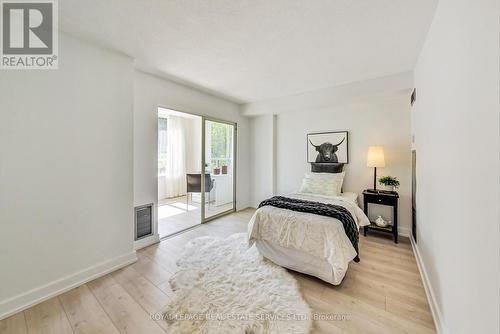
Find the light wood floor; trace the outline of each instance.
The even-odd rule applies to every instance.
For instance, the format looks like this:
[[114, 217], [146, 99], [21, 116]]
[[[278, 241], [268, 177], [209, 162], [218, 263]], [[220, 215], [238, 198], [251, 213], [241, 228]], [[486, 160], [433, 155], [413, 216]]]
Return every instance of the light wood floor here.
[[[237, 232], [246, 231], [246, 225], [254, 210], [245, 210], [217, 220], [139, 251], [137, 262], [127, 267], [83, 285], [4, 320], [0, 322], [0, 333], [144, 333], [153, 334], [166, 332], [163, 322], [150, 320], [149, 314], [157, 312], [164, 307], [172, 293], [167, 280], [176, 269], [175, 261], [181, 248], [190, 239], [201, 236], [210, 235], [224, 237]], [[292, 272], [298, 281], [305, 299], [315, 312], [346, 315], [346, 319], [341, 321], [315, 321], [313, 333], [435, 333], [433, 322], [409, 240], [404, 238], [397, 246], [385, 236], [376, 236], [372, 234], [367, 237], [360, 236], [360, 246], [361, 262], [351, 264], [343, 283], [339, 286], [332, 286], [312, 277]]]

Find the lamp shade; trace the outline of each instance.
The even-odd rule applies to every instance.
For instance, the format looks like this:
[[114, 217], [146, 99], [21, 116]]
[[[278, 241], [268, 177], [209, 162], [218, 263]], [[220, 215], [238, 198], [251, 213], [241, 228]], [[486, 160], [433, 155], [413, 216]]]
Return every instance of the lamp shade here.
[[382, 146], [371, 146], [368, 151], [367, 160], [367, 166], [370, 167], [385, 167], [385, 165], [384, 150]]

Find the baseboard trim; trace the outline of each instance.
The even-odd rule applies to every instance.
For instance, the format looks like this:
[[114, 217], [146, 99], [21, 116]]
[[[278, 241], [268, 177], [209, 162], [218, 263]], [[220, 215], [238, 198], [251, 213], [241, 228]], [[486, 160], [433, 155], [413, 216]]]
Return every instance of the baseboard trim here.
[[0, 320], [1, 320], [63, 293], [97, 278], [119, 269], [138, 260], [135, 250], [125, 254], [100, 263], [73, 274], [67, 276], [52, 282], [23, 293], [0, 302]]
[[160, 238], [159, 234], [154, 234], [154, 235], [139, 240], [134, 242], [134, 249], [137, 250], [141, 249], [156, 243], [160, 242]]
[[413, 251], [414, 252], [417, 264], [421, 277], [429, 304], [436, 328], [437, 334], [447, 334], [449, 333], [444, 324], [442, 319], [443, 319], [441, 312], [437, 304], [433, 290], [428, 277], [426, 269], [419, 252], [418, 247], [415, 242], [412, 236], [410, 236], [410, 239]]

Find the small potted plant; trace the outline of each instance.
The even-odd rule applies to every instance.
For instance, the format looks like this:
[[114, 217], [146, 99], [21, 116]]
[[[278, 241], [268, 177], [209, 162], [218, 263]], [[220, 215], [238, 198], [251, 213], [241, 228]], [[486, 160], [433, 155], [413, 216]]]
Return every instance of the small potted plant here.
[[220, 175], [221, 171], [220, 166], [219, 168], [219, 164], [217, 161], [217, 165], [213, 168], [213, 173], [216, 175]]
[[399, 189], [400, 184], [399, 179], [398, 181], [396, 177], [386, 176], [384, 176], [379, 179], [379, 183], [391, 189], [391, 191], [395, 191], [398, 187]]
[[222, 174], [227, 174], [228, 170], [228, 166], [224, 164], [223, 164], [221, 168], [222, 168], [221, 170]]

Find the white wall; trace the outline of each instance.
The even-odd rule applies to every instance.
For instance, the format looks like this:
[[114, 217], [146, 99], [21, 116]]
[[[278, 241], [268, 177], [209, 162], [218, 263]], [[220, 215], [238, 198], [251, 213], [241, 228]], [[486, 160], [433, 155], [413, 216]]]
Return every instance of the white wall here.
[[236, 122], [238, 127], [237, 158], [237, 192], [236, 197], [238, 210], [249, 206], [250, 189], [249, 177], [250, 173], [249, 162], [249, 131], [248, 118], [240, 115], [238, 105], [234, 103], [140, 71], [135, 71], [134, 76], [134, 176], [134, 206], [149, 203], [157, 203], [157, 106], [198, 115], [203, 115], [227, 121]]
[[59, 70], [1, 71], [0, 76], [0, 237], [0, 318], [16, 310], [98, 274], [134, 260], [133, 241], [133, 201], [132, 82], [133, 76], [131, 59], [93, 46], [76, 39], [60, 34]]
[[425, 273], [440, 331], [444, 333], [499, 333], [499, 118], [499, 3], [495, 0], [474, 1], [440, 0], [434, 18], [415, 71], [415, 85], [417, 89], [417, 100], [412, 112], [417, 156], [417, 195], [418, 239], [417, 250]]
[[[349, 130], [349, 163], [345, 167], [346, 174], [344, 186], [344, 191], [357, 192], [362, 203], [362, 190], [373, 187], [373, 169], [366, 166], [366, 157], [369, 146], [378, 145], [385, 146], [386, 168], [378, 168], [378, 176], [389, 175], [398, 177], [401, 183], [399, 191], [400, 197], [399, 220], [401, 234], [408, 234], [411, 222], [411, 158], [409, 97], [407, 93], [402, 96], [376, 99], [344, 106], [337, 105], [304, 111], [296, 111], [284, 112], [276, 115], [275, 134], [276, 193], [285, 194], [298, 190], [304, 173], [310, 170], [310, 165], [306, 161], [306, 133], [336, 130]], [[264, 115], [252, 119], [252, 143], [259, 146], [252, 150], [253, 186], [252, 206], [255, 206], [272, 192], [270, 177], [269, 159], [273, 156], [270, 142], [272, 138], [272, 116]], [[381, 211], [387, 217], [388, 211]]]
[[273, 173], [275, 169], [275, 153], [274, 149], [275, 137], [274, 127], [275, 121], [275, 116], [270, 114], [250, 118], [250, 153], [252, 162], [251, 167], [251, 206], [257, 208], [261, 200], [271, 197], [275, 191], [275, 178]]

